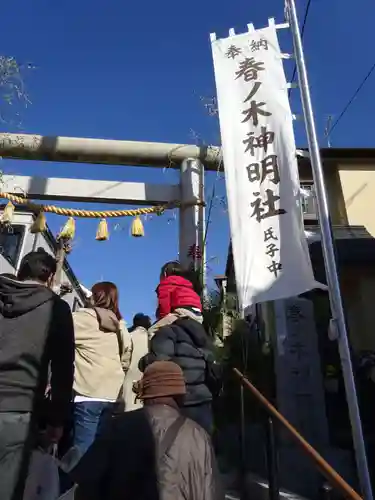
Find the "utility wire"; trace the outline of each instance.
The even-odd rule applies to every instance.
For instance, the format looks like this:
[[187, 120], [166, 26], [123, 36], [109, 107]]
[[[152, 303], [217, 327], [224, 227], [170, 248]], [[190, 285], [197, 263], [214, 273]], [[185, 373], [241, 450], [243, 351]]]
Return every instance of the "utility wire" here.
[[[312, 0], [308, 0], [305, 11], [302, 27], [301, 32], [301, 39], [303, 40], [304, 35], [307, 21], [308, 16]], [[297, 69], [296, 62], [294, 65], [294, 69], [292, 75], [291, 82], [292, 84], [294, 80], [296, 75]], [[290, 94], [292, 89], [290, 88], [288, 92], [288, 97], [290, 97]]]
[[367, 81], [368, 80], [375, 69], [375, 62], [370, 69], [357, 88], [353, 95], [349, 100], [338, 117], [333, 124], [329, 129], [327, 132], [327, 138], [331, 134], [334, 129], [338, 124], [346, 113], [351, 105], [362, 89]]

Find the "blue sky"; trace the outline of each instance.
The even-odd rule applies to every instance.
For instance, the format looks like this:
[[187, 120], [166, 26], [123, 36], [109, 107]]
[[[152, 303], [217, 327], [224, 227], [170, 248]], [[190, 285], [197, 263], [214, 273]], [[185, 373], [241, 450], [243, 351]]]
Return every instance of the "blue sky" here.
[[[213, 95], [215, 91], [209, 37], [209, 33], [215, 31], [219, 37], [227, 36], [228, 28], [235, 27], [237, 32], [245, 31], [247, 23], [252, 22], [257, 27], [266, 26], [268, 17], [283, 21], [283, 0], [218, 2], [213, 0], [191, 0], [187, 3], [149, 0], [134, 2], [87, 0], [56, 2], [44, 0], [14, 0], [1, 6], [1, 54], [14, 56], [19, 62], [34, 62], [38, 68], [27, 75], [27, 88], [33, 104], [23, 112], [22, 132], [39, 134], [184, 143], [201, 142], [219, 143], [218, 124], [206, 112], [199, 97]], [[354, 4], [348, 0], [312, 0], [305, 36], [305, 49], [319, 134], [324, 146], [324, 127], [328, 114], [338, 115], [373, 62], [375, 2], [371, 0], [357, 0]], [[167, 215], [145, 222], [146, 238], [136, 239], [129, 237], [130, 220], [120, 220], [121, 230], [113, 231], [107, 243], [95, 243], [96, 221], [78, 221], [74, 250], [69, 259], [79, 279], [88, 287], [100, 279], [113, 280], [120, 287], [122, 312], [128, 321], [140, 310], [153, 315], [156, 305], [155, 290], [161, 265], [178, 255], [178, 223]], [[6, 173], [60, 177], [75, 177], [159, 183], [179, 182], [177, 172], [129, 167], [22, 162], [3, 160], [0, 166]], [[374, 84], [374, 78], [368, 83], [332, 136], [332, 146], [362, 147], [373, 146]], [[209, 276], [224, 272], [229, 237], [227, 215], [217, 199], [208, 235]], [[296, 124], [296, 142], [302, 147], [306, 142], [302, 124]], [[290, 37], [286, 31], [279, 36], [283, 51], [291, 51]], [[62, 220], [52, 216], [47, 220], [54, 231], [59, 230]], [[298, 92], [293, 90], [292, 108], [297, 114], [300, 110]], [[209, 175], [206, 182], [209, 198], [216, 175]], [[224, 181], [217, 180], [218, 197], [224, 196]], [[301, 20], [307, 0], [297, 0]], [[287, 61], [286, 72], [291, 75], [293, 64]], [[10, 126], [2, 125], [2, 131], [15, 131]]]

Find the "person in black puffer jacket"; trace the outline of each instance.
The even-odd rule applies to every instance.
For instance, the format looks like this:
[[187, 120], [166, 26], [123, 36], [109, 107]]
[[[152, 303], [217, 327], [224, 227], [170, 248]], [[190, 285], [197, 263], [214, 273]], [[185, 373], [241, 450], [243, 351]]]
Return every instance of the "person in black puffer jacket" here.
[[212, 395], [207, 383], [208, 364], [212, 355], [210, 339], [202, 325], [193, 319], [187, 317], [179, 319], [172, 324], [160, 328], [151, 340], [149, 353], [140, 360], [139, 368], [143, 373], [147, 366], [155, 361], [168, 360], [172, 361], [179, 365], [183, 372], [186, 384], [187, 393], [184, 400], [183, 411], [185, 415], [198, 423], [211, 435], [213, 425], [212, 412]]

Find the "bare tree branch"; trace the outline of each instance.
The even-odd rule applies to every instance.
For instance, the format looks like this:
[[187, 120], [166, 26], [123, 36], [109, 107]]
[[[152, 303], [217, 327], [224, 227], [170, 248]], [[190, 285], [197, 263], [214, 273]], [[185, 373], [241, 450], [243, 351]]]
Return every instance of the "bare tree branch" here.
[[26, 72], [36, 68], [32, 63], [21, 64], [13, 57], [0, 55], [0, 97], [2, 104], [0, 107], [0, 122], [10, 125], [16, 125], [19, 127], [21, 124], [21, 114], [19, 108], [24, 108], [31, 104], [31, 101], [26, 90], [24, 77]]

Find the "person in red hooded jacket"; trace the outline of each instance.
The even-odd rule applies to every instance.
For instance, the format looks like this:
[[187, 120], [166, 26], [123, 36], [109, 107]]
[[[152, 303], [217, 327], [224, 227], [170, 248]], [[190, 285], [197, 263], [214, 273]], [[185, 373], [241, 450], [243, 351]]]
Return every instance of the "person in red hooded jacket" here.
[[151, 364], [156, 361], [167, 360], [175, 362], [183, 371], [186, 383], [187, 393], [183, 403], [183, 410], [186, 415], [194, 420], [204, 428], [208, 433], [212, 433], [213, 429], [212, 400], [221, 390], [221, 367], [217, 366], [214, 358], [212, 342], [203, 325], [202, 303], [198, 294], [199, 285], [195, 280], [195, 275], [185, 270], [177, 260], [165, 264], [161, 271], [160, 281], [156, 291], [158, 299], [157, 322], [148, 329], [149, 341], [149, 352], [139, 361], [138, 368], [142, 372]]
[[189, 317], [201, 323], [203, 322], [201, 299], [194, 289], [192, 282], [187, 277], [186, 272], [178, 261], [172, 261], [165, 264], [161, 270], [160, 281], [156, 290], [158, 302], [156, 314], [157, 322], [153, 325], [149, 331], [150, 338], [160, 327], [173, 323], [177, 319], [183, 317]]
[[182, 308], [190, 311], [197, 315], [198, 317], [202, 315], [202, 304], [199, 296], [194, 290], [192, 282], [183, 276], [186, 274], [181, 265], [178, 261], [172, 261], [164, 265], [161, 271], [160, 282], [157, 288], [158, 305], [157, 316], [160, 319], [177, 310]]

